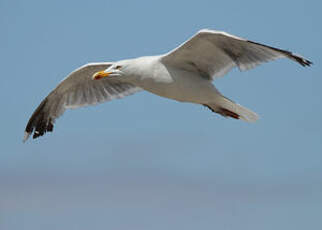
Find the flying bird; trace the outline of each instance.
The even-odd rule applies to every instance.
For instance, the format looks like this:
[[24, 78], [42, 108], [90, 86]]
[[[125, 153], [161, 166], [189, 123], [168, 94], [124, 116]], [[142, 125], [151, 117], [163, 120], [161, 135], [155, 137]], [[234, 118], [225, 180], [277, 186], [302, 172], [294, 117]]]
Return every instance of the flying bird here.
[[25, 129], [24, 142], [33, 132], [33, 139], [53, 131], [55, 120], [66, 110], [100, 103], [127, 96], [139, 91], [145, 90], [160, 96], [183, 102], [188, 102], [202, 105], [207, 107], [212, 111], [226, 117], [252, 122], [258, 119], [258, 115], [246, 108], [234, 102], [221, 94], [212, 83], [214, 79], [224, 75], [234, 67], [238, 67], [242, 71], [248, 70], [262, 63], [281, 58], [288, 58], [304, 66], [310, 66], [312, 62], [294, 53], [248, 40], [220, 31], [204, 29], [198, 32], [191, 38], [178, 47], [168, 53], [162, 55], [142, 57], [114, 62], [90, 63], [83, 66], [70, 73], [40, 104], [29, 120]]

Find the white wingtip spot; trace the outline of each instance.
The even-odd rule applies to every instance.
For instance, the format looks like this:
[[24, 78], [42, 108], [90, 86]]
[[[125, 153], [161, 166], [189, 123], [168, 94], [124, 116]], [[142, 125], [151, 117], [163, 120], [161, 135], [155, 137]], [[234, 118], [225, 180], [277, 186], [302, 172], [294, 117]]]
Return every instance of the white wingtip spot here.
[[26, 142], [30, 135], [30, 133], [26, 132], [24, 134], [23, 143], [25, 143]]

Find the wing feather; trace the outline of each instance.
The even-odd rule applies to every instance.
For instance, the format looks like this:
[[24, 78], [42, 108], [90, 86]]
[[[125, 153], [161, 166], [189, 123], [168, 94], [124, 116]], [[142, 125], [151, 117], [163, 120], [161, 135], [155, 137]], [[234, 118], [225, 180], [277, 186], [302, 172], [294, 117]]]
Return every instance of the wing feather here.
[[96, 72], [104, 70], [109, 67], [112, 63], [90, 63], [79, 68], [70, 74], [45, 98], [34, 112], [28, 122], [25, 131], [24, 142], [33, 132], [33, 139], [43, 135], [47, 132], [53, 130], [54, 123], [57, 118], [63, 114], [66, 109], [72, 109], [104, 102], [119, 98], [122, 98], [141, 90], [140, 88], [131, 84], [112, 79], [105, 78], [97, 81], [92, 80], [92, 75]]
[[229, 34], [225, 32], [210, 30], [201, 30], [190, 39], [161, 58], [163, 62], [189, 71], [193, 71], [198, 73], [203, 77], [211, 79], [214, 77], [219, 77], [224, 75], [236, 66], [242, 71], [253, 68], [262, 63], [285, 57], [297, 62], [303, 66], [308, 66], [312, 64], [312, 62], [300, 56], [290, 52], [251, 41]]

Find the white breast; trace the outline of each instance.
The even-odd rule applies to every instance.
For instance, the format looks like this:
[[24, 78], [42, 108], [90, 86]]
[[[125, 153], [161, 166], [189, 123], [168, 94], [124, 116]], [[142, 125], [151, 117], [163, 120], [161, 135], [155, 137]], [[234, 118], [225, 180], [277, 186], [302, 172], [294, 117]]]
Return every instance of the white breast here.
[[[198, 103], [204, 102], [208, 100], [208, 98], [210, 102], [216, 94], [217, 91], [210, 81], [201, 77], [196, 73], [183, 70], [173, 67], [169, 65], [165, 65], [157, 59], [150, 59], [149, 62], [144, 61], [144, 71], [141, 71], [139, 75], [136, 77], [135, 84], [140, 87], [150, 92], [163, 97], [174, 99], [180, 101]], [[141, 65], [141, 66], [143, 70], [143, 66]]]

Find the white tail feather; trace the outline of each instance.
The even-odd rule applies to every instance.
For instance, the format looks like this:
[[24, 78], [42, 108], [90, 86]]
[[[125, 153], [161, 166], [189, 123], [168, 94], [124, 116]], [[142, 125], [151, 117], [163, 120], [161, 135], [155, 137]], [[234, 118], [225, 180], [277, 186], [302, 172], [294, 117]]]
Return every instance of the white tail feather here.
[[234, 109], [236, 109], [236, 113], [239, 114], [241, 119], [248, 122], [254, 122], [259, 119], [259, 115], [254, 112], [238, 104], [235, 104], [236, 108]]
[[227, 117], [227, 116], [235, 118], [234, 114], [238, 115], [238, 116], [237, 120], [239, 118], [247, 122], [255, 122], [259, 117], [256, 113], [238, 104], [223, 96], [219, 96], [221, 97], [214, 103], [207, 103], [208, 108], [209, 107], [215, 112]]

